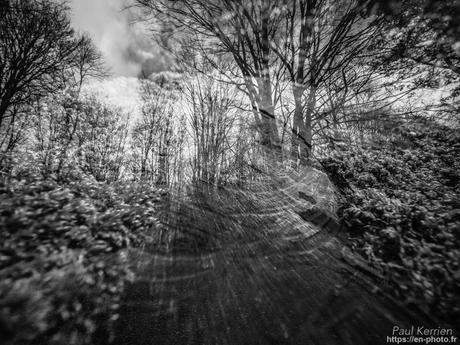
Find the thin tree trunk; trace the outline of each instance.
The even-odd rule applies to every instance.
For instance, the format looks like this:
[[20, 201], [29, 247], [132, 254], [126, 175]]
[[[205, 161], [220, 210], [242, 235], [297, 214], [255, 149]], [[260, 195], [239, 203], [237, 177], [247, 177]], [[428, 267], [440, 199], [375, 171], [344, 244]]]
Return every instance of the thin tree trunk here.
[[305, 111], [303, 108], [302, 96], [303, 92], [303, 88], [294, 85], [294, 92], [293, 90], [295, 105], [293, 123], [292, 142], [291, 155], [292, 159], [296, 161], [298, 166], [307, 164], [311, 155], [312, 141], [312, 114], [313, 114], [316, 102], [316, 91], [313, 87], [309, 93]]

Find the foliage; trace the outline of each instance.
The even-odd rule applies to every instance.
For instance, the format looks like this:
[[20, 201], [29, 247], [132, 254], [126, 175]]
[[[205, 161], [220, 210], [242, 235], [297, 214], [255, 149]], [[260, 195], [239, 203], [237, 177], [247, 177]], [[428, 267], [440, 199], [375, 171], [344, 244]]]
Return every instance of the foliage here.
[[120, 109], [103, 104], [94, 97], [90, 97], [82, 102], [80, 102], [81, 110], [77, 108], [77, 111], [81, 111], [80, 120], [76, 133], [76, 138], [77, 153], [82, 159], [82, 167], [84, 171], [92, 176], [99, 181], [115, 181], [119, 179], [122, 174], [125, 161], [128, 133], [128, 125], [129, 117], [124, 114]]
[[73, 166], [73, 170], [80, 170], [84, 173], [92, 176], [99, 181], [116, 181], [123, 175], [127, 156], [126, 151], [129, 131], [128, 125], [129, 117], [119, 108], [105, 104], [94, 95], [79, 97], [73, 92], [61, 92], [52, 97], [43, 98], [40, 105], [35, 111], [32, 126], [28, 132], [31, 136], [26, 143], [23, 156], [28, 156], [27, 160], [21, 164], [12, 164], [18, 171], [18, 165], [26, 165], [31, 162], [42, 172], [60, 175], [67, 170], [65, 166]]
[[345, 199], [340, 214], [351, 238], [352, 246], [373, 265], [382, 269], [397, 288], [397, 294], [409, 303], [414, 303], [440, 316], [453, 320], [460, 315], [460, 260], [460, 135], [458, 130], [440, 126], [428, 120], [419, 120], [403, 126], [389, 140], [382, 139], [368, 146], [355, 149], [348, 148], [322, 160], [322, 164], [344, 194]]
[[87, 178], [58, 181], [38, 175], [29, 174], [28, 176], [10, 178], [0, 183], [0, 222], [2, 230], [0, 234], [0, 337], [3, 343], [17, 344], [34, 339], [35, 343], [50, 344], [78, 344], [91, 343], [97, 336], [102, 343], [110, 339], [112, 323], [118, 318], [119, 299], [125, 282], [131, 278], [132, 274], [126, 264], [126, 253], [123, 248], [139, 246], [147, 241], [145, 233], [153, 233], [157, 228], [155, 205], [160, 199], [160, 192], [146, 186], [121, 184], [109, 186]]

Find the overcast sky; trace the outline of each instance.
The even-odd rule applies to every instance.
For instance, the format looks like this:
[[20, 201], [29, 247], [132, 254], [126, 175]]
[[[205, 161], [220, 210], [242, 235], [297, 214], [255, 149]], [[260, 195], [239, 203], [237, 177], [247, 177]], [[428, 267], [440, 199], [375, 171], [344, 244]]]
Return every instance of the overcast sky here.
[[167, 68], [167, 63], [159, 49], [155, 47], [150, 35], [141, 23], [133, 24], [133, 15], [122, 9], [126, 0], [71, 0], [73, 25], [79, 30], [88, 32], [92, 37], [96, 45], [101, 51], [106, 61], [114, 76], [137, 76], [143, 71], [149, 74], [152, 72], [159, 71]]

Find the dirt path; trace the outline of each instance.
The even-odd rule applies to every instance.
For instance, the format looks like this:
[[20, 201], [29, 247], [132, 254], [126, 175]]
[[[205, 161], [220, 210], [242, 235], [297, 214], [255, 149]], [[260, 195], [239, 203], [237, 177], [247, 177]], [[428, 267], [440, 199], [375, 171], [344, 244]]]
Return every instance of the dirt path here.
[[385, 344], [394, 326], [409, 327], [413, 325], [434, 326], [433, 322], [421, 314], [409, 311], [383, 294], [381, 288], [385, 282], [352, 255], [337, 236], [338, 229], [326, 214], [313, 208], [304, 213], [306, 204], [296, 200], [296, 190], [279, 189], [265, 194], [217, 192], [209, 194], [201, 192], [188, 200], [165, 207], [161, 221], [163, 230], [157, 241], [166, 245], [146, 248], [142, 251], [130, 251], [129, 257], [137, 278], [127, 289], [121, 309], [121, 316], [117, 328], [117, 344], [301, 344]]

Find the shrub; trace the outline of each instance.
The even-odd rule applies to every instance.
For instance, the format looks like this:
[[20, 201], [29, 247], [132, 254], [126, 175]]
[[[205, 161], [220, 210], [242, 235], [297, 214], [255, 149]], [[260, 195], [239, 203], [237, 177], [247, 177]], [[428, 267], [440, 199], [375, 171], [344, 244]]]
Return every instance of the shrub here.
[[108, 185], [86, 178], [77, 180], [57, 181], [51, 178], [33, 174], [28, 176], [14, 177], [0, 182], [0, 222], [2, 230], [0, 236], [0, 340], [14, 344], [32, 340], [39, 344], [80, 344], [91, 343], [95, 336], [105, 340], [110, 339], [111, 325], [116, 318], [119, 301], [125, 282], [133, 277], [122, 249], [144, 243], [146, 239], [146, 230], [156, 231], [158, 222], [155, 205], [160, 199], [160, 192], [151, 187], [124, 184]]
[[353, 248], [362, 255], [374, 266], [387, 273], [396, 288], [396, 293], [410, 303], [415, 303], [425, 309], [447, 319], [456, 320], [460, 317], [460, 202], [460, 135], [457, 130], [441, 126], [427, 120], [421, 120], [401, 127], [390, 139], [388, 143], [382, 143], [365, 148], [342, 150], [321, 161], [331, 177], [339, 186], [344, 198], [340, 212], [343, 223], [348, 230]]

